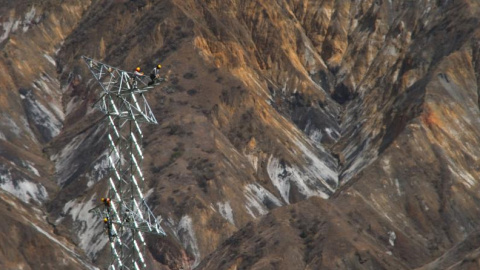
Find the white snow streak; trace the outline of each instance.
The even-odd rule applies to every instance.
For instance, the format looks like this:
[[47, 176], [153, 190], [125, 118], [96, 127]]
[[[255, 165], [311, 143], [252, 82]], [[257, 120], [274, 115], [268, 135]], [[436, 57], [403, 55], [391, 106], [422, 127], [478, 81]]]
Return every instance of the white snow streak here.
[[[60, 85], [59, 81], [57, 79], [53, 79], [51, 78], [47, 75], [42, 75], [40, 79], [36, 80], [32, 85], [34, 88], [40, 91], [49, 95], [50, 96], [57, 96], [61, 94]], [[62, 121], [65, 119], [65, 114], [63, 111], [63, 107], [61, 103], [62, 102], [50, 102], [49, 104], [48, 102], [48, 107], [52, 109], [53, 113], [57, 116], [58, 119]]]
[[5, 130], [7, 130], [14, 133], [17, 136], [19, 136], [21, 132], [21, 130], [19, 127], [11, 117], [7, 114], [2, 114], [0, 118], [0, 119], [4, 120], [0, 122], [0, 126], [3, 126]]
[[94, 185], [93, 184], [97, 182], [103, 178], [108, 175], [110, 169], [110, 165], [108, 157], [108, 150], [106, 150], [94, 161], [93, 165], [93, 169], [87, 174], [87, 178], [89, 178], [89, 180], [87, 183], [87, 187], [89, 188]]
[[16, 22], [14, 22], [13, 18], [9, 18], [9, 21], [7, 22], [2, 23], [3, 31], [4, 31], [2, 35], [0, 37], [0, 42], [2, 42], [8, 38], [13, 29], [13, 28], [15, 24], [17, 28], [18, 26], [18, 21]]
[[257, 156], [250, 154], [251, 155], [246, 155], [246, 157], [250, 163], [253, 167], [256, 172], [258, 172], [258, 160], [259, 160]]
[[52, 57], [47, 54], [42, 55], [54, 66], [56, 66], [56, 62], [55, 61]]
[[329, 128], [325, 128], [325, 132], [327, 133], [329, 137], [336, 140], [336, 139], [340, 138], [340, 134], [335, 130], [333, 130]]
[[317, 129], [313, 129], [313, 130], [309, 132], [309, 138], [314, 142], [317, 144], [320, 144], [322, 139], [323, 135], [321, 131]]
[[254, 218], [267, 214], [269, 208], [277, 207], [282, 205], [281, 201], [277, 198], [271, 193], [263, 187], [255, 183], [256, 184], [248, 184], [245, 189], [245, 196], [247, 200], [246, 209], [249, 214]]
[[328, 180], [338, 183], [338, 174], [331, 169], [313, 153], [298, 141], [294, 140], [299, 149], [303, 152], [303, 156], [306, 160], [307, 164], [303, 170], [293, 165], [289, 165], [272, 156], [269, 159], [267, 165], [267, 172], [273, 184], [279, 191], [282, 197], [286, 203], [289, 203], [289, 195], [291, 184], [293, 184], [298, 188], [299, 192], [307, 197], [315, 196], [319, 196], [323, 198], [328, 198], [328, 194], [324, 192], [328, 189], [333, 192], [335, 190], [325, 181]]
[[[318, 177], [321, 182], [329, 189], [334, 192], [334, 189], [329, 186], [329, 185], [324, 181], [328, 179], [333, 180], [338, 185], [338, 173], [327, 166], [324, 161], [320, 160], [317, 155], [316, 155], [302, 143], [294, 138], [293, 141], [299, 149], [303, 152], [304, 156], [307, 160], [309, 166], [306, 168], [313, 174], [312, 177]], [[320, 150], [324, 150], [323, 148]]]
[[390, 161], [388, 158], [386, 158], [382, 160], [382, 166], [384, 170], [388, 176], [391, 176], [392, 173]]
[[88, 211], [96, 206], [93, 199], [97, 197], [95, 193], [85, 202], [77, 202], [75, 198], [64, 205], [63, 213], [71, 216], [74, 223], [74, 232], [76, 232], [80, 241], [79, 246], [84, 250], [88, 257], [93, 259], [96, 255], [108, 242], [108, 237], [102, 235], [103, 233], [103, 225], [100, 219]]
[[288, 167], [284, 167], [281, 165], [279, 160], [271, 156], [267, 164], [267, 172], [273, 184], [278, 190], [280, 194], [286, 203], [289, 203], [290, 181], [290, 177], [292, 174], [292, 169]]
[[36, 176], [40, 176], [39, 172], [34, 166], [34, 164], [28, 161], [26, 163], [29, 170], [33, 172]]
[[183, 245], [187, 250], [191, 251], [194, 256], [195, 260], [193, 267], [194, 269], [200, 262], [200, 257], [201, 259], [200, 253], [194, 231], [193, 226], [192, 219], [188, 215], [184, 215], [179, 222], [176, 233], [178, 238], [179, 238]]
[[13, 179], [10, 168], [5, 167], [5, 166], [0, 164], [0, 188], [13, 195], [23, 201], [28, 203], [33, 200], [39, 203], [43, 202], [48, 198], [48, 194], [44, 186], [38, 183], [34, 183], [29, 181], [25, 179]]
[[217, 202], [217, 207], [218, 205], [219, 212], [223, 218], [224, 218], [228, 221], [233, 225], [235, 225], [234, 219], [233, 216], [233, 212], [229, 201], [228, 201], [224, 203], [220, 202]]
[[67, 115], [71, 113], [75, 108], [77, 108], [79, 103], [77, 98], [76, 96], [72, 98], [68, 103], [66, 107], [66, 112], [65, 114]]
[[448, 167], [452, 174], [456, 175], [458, 177], [462, 180], [464, 180], [463, 182], [468, 188], [472, 188], [475, 185], [476, 181], [474, 177], [469, 173], [465, 170], [454, 168], [457, 166], [451, 166], [449, 165]]
[[[30, 118], [35, 125], [42, 128], [40, 131], [46, 138], [50, 139], [58, 135], [63, 125], [62, 121], [64, 117], [62, 112], [58, 112], [56, 107], [51, 107], [55, 113], [53, 113], [42, 104], [35, 99], [32, 94], [28, 94], [26, 98], [27, 102], [27, 112]], [[54, 105], [53, 103], [50, 105]]]
[[[347, 181], [351, 179], [354, 175], [372, 163], [377, 159], [378, 155], [377, 151], [371, 150], [369, 145], [370, 143], [370, 139], [367, 139], [364, 146], [362, 151], [354, 158], [352, 158], [353, 161], [348, 165], [348, 169], [343, 172], [343, 181]], [[348, 160], [352, 156], [355, 150], [357, 150], [356, 145], [352, 145], [348, 146], [344, 152]]]
[[[54, 116], [46, 107], [41, 104], [37, 102], [37, 107], [34, 106], [32, 111], [33, 121], [43, 126], [49, 130], [52, 135], [52, 137], [54, 137], [60, 133], [60, 128], [61, 130], [62, 125], [61, 121]], [[46, 116], [49, 121], [45, 121], [45, 116]]]
[[62, 175], [59, 175], [58, 184], [62, 184], [74, 173], [76, 169], [77, 163], [73, 162], [74, 155], [74, 151], [78, 148], [83, 141], [84, 137], [82, 136], [77, 136], [58, 153], [52, 156], [50, 160], [55, 161], [55, 167], [57, 173], [64, 171], [65, 168], [69, 167], [68, 171]]
[[0, 23], [0, 25], [3, 29], [3, 33], [0, 37], [0, 43], [7, 39], [10, 35], [12, 33], [16, 32], [21, 24], [22, 28], [23, 33], [24, 32], [28, 31], [28, 30], [34, 19], [36, 12], [36, 10], [33, 6], [32, 9], [26, 13], [23, 21], [20, 19], [15, 20], [15, 18], [11, 17], [9, 17], [8, 21], [6, 21], [2, 23]]
[[[33, 199], [34, 201], [41, 202], [45, 200], [48, 196], [46, 189], [42, 185], [38, 183], [37, 184], [23, 180], [19, 180], [15, 183], [12, 181], [3, 181], [6, 179], [1, 179], [0, 188], [10, 193], [26, 203], [29, 203], [30, 199]], [[4, 178], [1, 175], [0, 178]]]
[[28, 31], [29, 27], [31, 24], [34, 18], [36, 13], [36, 9], [32, 6], [32, 9], [28, 12], [25, 14], [25, 18], [23, 23], [23, 27], [22, 31], [24, 32]]
[[393, 179], [395, 180], [395, 183], [398, 195], [401, 196], [402, 194], [401, 187], [400, 189], [400, 184], [398, 178]]
[[396, 239], [396, 235], [394, 231], [390, 231], [388, 232], [389, 238], [389, 243], [393, 248], [394, 244], [394, 243]]

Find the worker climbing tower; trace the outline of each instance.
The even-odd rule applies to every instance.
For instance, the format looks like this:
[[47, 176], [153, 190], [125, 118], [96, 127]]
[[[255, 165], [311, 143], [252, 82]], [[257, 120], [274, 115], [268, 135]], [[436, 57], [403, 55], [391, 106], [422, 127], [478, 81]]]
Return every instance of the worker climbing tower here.
[[142, 190], [144, 179], [141, 167], [141, 162], [144, 157], [142, 151], [142, 140], [143, 134], [139, 125], [143, 123], [158, 124], [145, 97], [145, 93], [152, 89], [161, 82], [157, 80], [148, 83], [149, 78], [127, 72], [83, 56], [84, 60], [94, 77], [101, 87], [101, 93], [99, 99], [95, 102], [94, 106], [104, 113], [109, 127], [108, 137], [109, 149], [109, 160], [111, 175], [109, 179], [110, 189], [106, 198], [102, 198], [102, 205], [90, 211], [102, 218], [111, 248], [112, 256], [112, 261], [109, 269], [114, 270], [119, 269], [126, 270], [146, 268], [144, 256], [145, 242], [143, 233], [147, 233], [159, 235], [166, 235], [159, 223], [160, 223], [146, 203]]

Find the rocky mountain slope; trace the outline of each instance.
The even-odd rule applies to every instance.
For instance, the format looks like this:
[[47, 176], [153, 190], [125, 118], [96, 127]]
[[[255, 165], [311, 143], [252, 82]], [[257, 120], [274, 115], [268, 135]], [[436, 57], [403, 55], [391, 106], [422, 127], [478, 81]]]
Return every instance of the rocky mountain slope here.
[[[2, 236], [9, 244], [0, 246], [0, 266], [5, 269], [50, 269], [55, 265], [71, 269], [105, 268], [110, 258], [102, 223], [88, 212], [107, 192], [108, 165], [105, 136], [106, 127], [100, 113], [91, 108], [100, 91], [80, 58], [84, 54], [128, 71], [139, 65], [147, 71], [160, 62], [168, 81], [147, 95], [160, 125], [144, 126], [145, 192], [155, 213], [162, 216], [168, 238], [148, 237], [148, 269], [440, 269], [473, 269], [478, 263], [478, 247], [474, 240], [478, 232], [479, 201], [480, 81], [480, 5], [475, 1], [373, 1], [317, 1], [295, 0], [282, 1], [108, 0], [54, 0], [50, 1], [6, 1], [0, 9], [0, 64], [5, 71], [0, 76], [0, 188], [0, 200], [6, 208], [0, 227], [17, 231]], [[26, 247], [25, 240], [39, 245], [14, 254], [9, 246]]]

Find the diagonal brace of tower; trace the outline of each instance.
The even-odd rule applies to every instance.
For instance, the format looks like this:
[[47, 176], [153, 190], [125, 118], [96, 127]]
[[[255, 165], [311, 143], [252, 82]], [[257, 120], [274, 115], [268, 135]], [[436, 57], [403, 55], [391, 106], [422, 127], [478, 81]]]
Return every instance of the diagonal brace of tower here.
[[165, 232], [160, 225], [160, 220], [156, 218], [146, 202], [141, 188], [145, 179], [141, 167], [141, 161], [143, 160], [142, 143], [143, 134], [139, 125], [143, 123], [158, 124], [149, 106], [144, 94], [158, 84], [149, 85], [147, 77], [135, 75], [84, 56], [82, 56], [89, 69], [102, 89], [100, 97], [93, 105], [104, 113], [109, 126], [108, 138], [109, 148], [109, 162], [112, 173], [109, 179], [110, 188], [108, 201], [105, 200], [103, 206], [91, 210], [105, 221], [105, 229], [109, 237], [112, 254], [112, 262], [109, 269], [140, 269], [146, 267], [144, 256], [145, 240], [142, 233], [148, 233], [166, 236]]

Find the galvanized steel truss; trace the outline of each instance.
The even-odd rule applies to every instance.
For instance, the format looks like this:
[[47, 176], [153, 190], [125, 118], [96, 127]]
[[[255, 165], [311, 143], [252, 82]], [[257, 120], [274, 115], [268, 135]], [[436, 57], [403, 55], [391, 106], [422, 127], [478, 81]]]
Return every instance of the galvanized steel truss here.
[[122, 269], [127, 270], [138, 269], [146, 267], [144, 255], [145, 240], [142, 233], [150, 233], [158, 235], [166, 235], [160, 224], [143, 197], [142, 186], [144, 179], [140, 164], [144, 157], [142, 150], [142, 140], [143, 134], [138, 124], [143, 123], [158, 124], [149, 106], [144, 94], [157, 84], [149, 85], [147, 76], [136, 76], [132, 73], [127, 72], [84, 56], [83, 59], [96, 80], [102, 88], [100, 99], [93, 105], [105, 114], [109, 125], [108, 141], [109, 145], [109, 161], [112, 175], [109, 179], [110, 189], [109, 194], [110, 202], [102, 207], [92, 209], [97, 215], [108, 220], [105, 224], [107, 228], [113, 258], [110, 269]]

